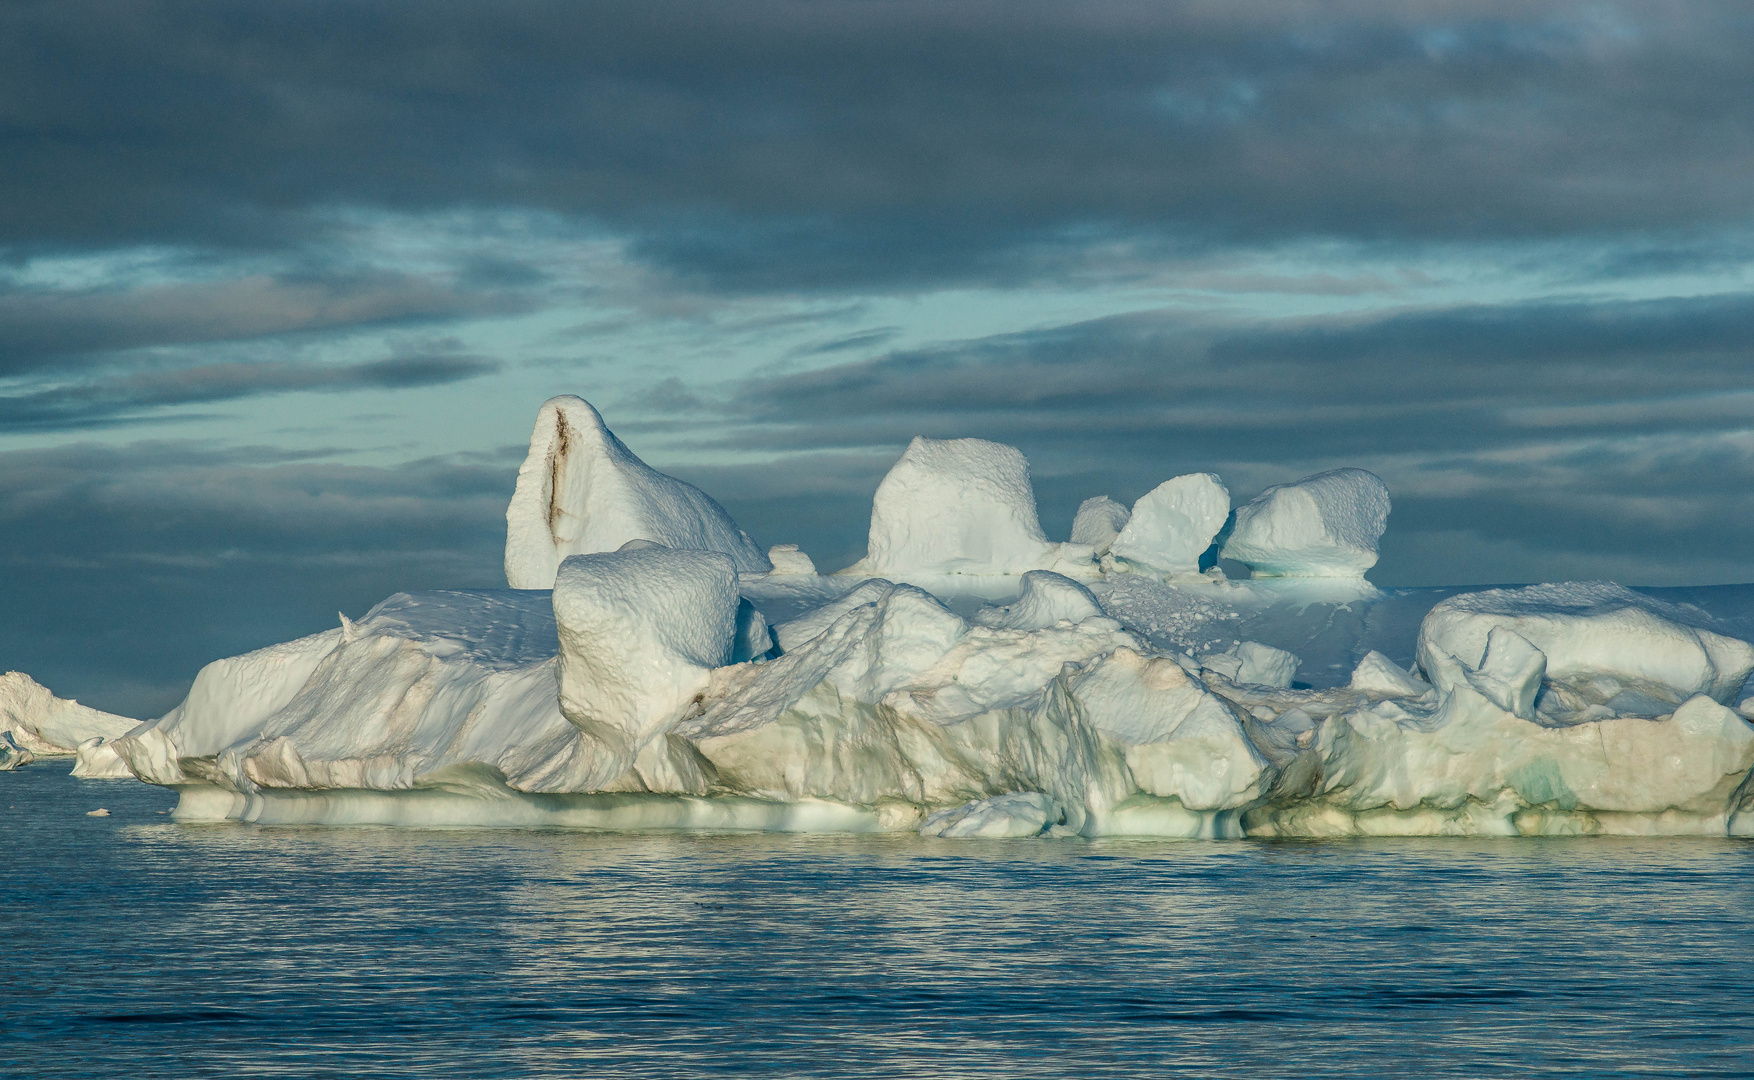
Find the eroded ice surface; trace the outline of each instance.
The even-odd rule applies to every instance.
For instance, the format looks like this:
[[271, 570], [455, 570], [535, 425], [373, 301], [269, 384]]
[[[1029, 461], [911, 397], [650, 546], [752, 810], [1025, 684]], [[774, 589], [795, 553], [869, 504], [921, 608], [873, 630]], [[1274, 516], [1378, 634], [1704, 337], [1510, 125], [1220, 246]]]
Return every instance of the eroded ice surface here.
[[1390, 509], [1389, 491], [1382, 480], [1366, 470], [1347, 468], [1320, 473], [1292, 483], [1270, 487], [1237, 512], [1234, 526], [1222, 549], [1223, 557], [1248, 564], [1257, 576], [1319, 577], [1358, 577], [1375, 565]]
[[25, 673], [12, 671], [0, 675], [0, 771], [14, 769], [41, 757], [81, 753], [80, 775], [116, 775], [119, 764], [98, 748], [136, 726], [138, 721], [87, 707], [73, 700], [59, 698]]
[[[663, 543], [648, 535], [558, 561], [555, 589], [401, 594], [331, 631], [208, 665], [177, 710], [104, 744], [134, 776], [181, 790], [181, 819], [924, 832], [932, 836], [1637, 833], [1754, 834], [1754, 730], [1738, 710], [1754, 659], [1746, 610], [1714, 612], [1601, 583], [1492, 590], [1379, 590], [1363, 579], [1387, 515], [1387, 492], [1371, 474], [1345, 469], [1268, 491], [1241, 511], [1226, 544], [1270, 576], [1244, 581], [1188, 571], [1209, 549], [1229, 501], [1217, 479], [1201, 473], [1159, 486], [1126, 516], [1087, 502], [1077, 527], [1087, 543], [1053, 543], [1041, 532], [1022, 454], [982, 440], [916, 440], [877, 491], [867, 560], [831, 577], [784, 545], [754, 569], [726, 531]], [[576, 485], [565, 504], [580, 521], [626, 518], [618, 489]], [[692, 527], [718, 519], [687, 498]]]
[[771, 570], [770, 561], [715, 500], [697, 488], [646, 465], [609, 430], [594, 407], [579, 397], [563, 394], [542, 405], [507, 513], [506, 576], [513, 588], [544, 589], [551, 587], [561, 561], [573, 554], [614, 551], [633, 540], [649, 540], [670, 546], [723, 552], [744, 572]]

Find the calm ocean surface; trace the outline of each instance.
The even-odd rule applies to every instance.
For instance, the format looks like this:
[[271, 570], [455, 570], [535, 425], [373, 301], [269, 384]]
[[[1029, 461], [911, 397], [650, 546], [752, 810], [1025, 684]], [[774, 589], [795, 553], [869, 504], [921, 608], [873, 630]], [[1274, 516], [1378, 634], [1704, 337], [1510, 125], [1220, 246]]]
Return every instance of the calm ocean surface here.
[[7, 950], [0, 964], [0, 1071], [19, 1077], [1072, 1076], [1750, 1076], [1754, 1060], [1754, 843], [1603, 840], [1256, 842], [925, 841], [917, 839], [173, 826], [170, 793], [132, 782], [71, 780], [54, 760], [0, 777], [8, 850], [0, 870]]

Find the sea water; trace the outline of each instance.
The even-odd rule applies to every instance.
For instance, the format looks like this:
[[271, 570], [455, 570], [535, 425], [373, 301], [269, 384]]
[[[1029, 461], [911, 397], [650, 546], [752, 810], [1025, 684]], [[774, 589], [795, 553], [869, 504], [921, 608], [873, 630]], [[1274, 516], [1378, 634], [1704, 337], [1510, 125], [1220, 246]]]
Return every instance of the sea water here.
[[77, 781], [53, 760], [0, 776], [6, 847], [0, 880], [6, 951], [0, 962], [0, 1071], [19, 1077], [465, 1077], [1726, 1076], [1754, 1074], [1754, 843], [1689, 839], [1409, 839], [1308, 842], [928, 841], [916, 837], [606, 834], [548, 831], [285, 828], [170, 824], [171, 793], [130, 781]]

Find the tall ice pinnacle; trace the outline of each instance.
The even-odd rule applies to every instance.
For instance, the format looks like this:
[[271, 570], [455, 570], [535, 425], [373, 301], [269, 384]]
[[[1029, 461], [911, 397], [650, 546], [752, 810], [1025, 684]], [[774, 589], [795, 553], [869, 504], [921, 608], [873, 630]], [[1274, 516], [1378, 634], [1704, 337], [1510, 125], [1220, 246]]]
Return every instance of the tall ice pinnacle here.
[[841, 572], [891, 577], [913, 573], [1012, 575], [1047, 566], [1055, 553], [1040, 525], [1026, 458], [1017, 448], [974, 438], [940, 440], [917, 436], [880, 484], [874, 496], [866, 558]]
[[507, 510], [506, 577], [513, 589], [552, 589], [560, 563], [570, 555], [615, 551], [631, 540], [648, 540], [673, 548], [722, 552], [741, 573], [763, 573], [772, 569], [771, 562], [716, 501], [692, 485], [648, 467], [605, 426], [597, 409], [579, 396], [563, 395], [548, 400], [539, 411], [526, 460], [520, 468], [516, 488]]

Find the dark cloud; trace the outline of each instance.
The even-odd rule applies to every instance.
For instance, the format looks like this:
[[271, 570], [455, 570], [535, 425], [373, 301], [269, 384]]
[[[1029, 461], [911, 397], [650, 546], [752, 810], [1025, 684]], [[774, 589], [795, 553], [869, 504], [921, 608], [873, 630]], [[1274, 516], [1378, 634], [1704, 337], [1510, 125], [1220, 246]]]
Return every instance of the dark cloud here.
[[1754, 294], [1632, 302], [1530, 303], [1416, 311], [1383, 316], [1285, 320], [1226, 326], [1171, 313], [1130, 315], [919, 350], [739, 384], [731, 393], [730, 414], [751, 426], [730, 438], [759, 440], [776, 448], [889, 444], [914, 433], [941, 434], [947, 425], [1072, 446], [1100, 429], [1152, 454], [1181, 451], [1269, 460], [1288, 454], [1312, 457], [1339, 452], [1479, 448], [1542, 431], [1612, 430], [1618, 434], [1670, 430], [1683, 415], [1692, 431], [1740, 429], [1754, 417], [1754, 370]]
[[[1019, 446], [1032, 458], [1045, 523], [1063, 532], [1079, 499], [1104, 492], [1130, 500], [1172, 474], [1216, 468], [1240, 498], [1268, 484], [1344, 463], [1375, 469], [1389, 479], [1398, 501], [1381, 580], [1428, 584], [1534, 576], [1618, 576], [1649, 583], [1754, 578], [1754, 561], [1739, 526], [1754, 505], [1754, 295], [1626, 303], [1532, 303], [1224, 326], [1173, 315], [1129, 316], [979, 340], [736, 384], [721, 400], [727, 426], [693, 442], [699, 451], [734, 447], [815, 461], [836, 450], [861, 463], [833, 494], [849, 506], [867, 497], [894, 456], [912, 435], [985, 437]], [[809, 525], [835, 551], [853, 550], [862, 538], [864, 518], [839, 506], [840, 532]], [[1466, 534], [1479, 545], [1473, 556], [1458, 558], [1456, 538]]]
[[404, 275], [342, 273], [323, 280], [255, 276], [215, 281], [112, 290], [17, 289], [0, 292], [0, 377], [41, 370], [95, 364], [114, 354], [148, 347], [181, 346], [356, 329], [503, 312], [520, 306], [519, 300], [499, 291], [463, 291], [430, 280]]
[[896, 327], [883, 327], [865, 330], [797, 348], [790, 353], [792, 357], [823, 356], [843, 352], [867, 351], [878, 348], [900, 335], [900, 329]]
[[88, 427], [138, 419], [151, 410], [169, 406], [229, 400], [292, 391], [344, 392], [365, 389], [399, 389], [446, 384], [497, 372], [502, 365], [476, 356], [402, 356], [344, 366], [288, 362], [233, 362], [131, 374], [15, 394], [0, 396], [0, 424], [14, 430]]
[[346, 467], [319, 454], [158, 441], [114, 448], [84, 445], [0, 454], [0, 577], [0, 667], [27, 670], [61, 694], [131, 715], [155, 714], [175, 704], [202, 663], [328, 628], [339, 610], [356, 617], [389, 593], [414, 588], [502, 586], [503, 513], [515, 476], [519, 453], [423, 460], [388, 468]]
[[1750, 218], [1745, 181], [1754, 157], [1754, 25], [1743, 3], [1116, 3], [632, 2], [583, 5], [516, 1], [496, 4], [20, 3], [0, 13], [0, 245], [305, 244], [323, 208], [529, 207], [626, 229], [649, 260], [724, 288], [787, 288], [1072, 272], [1101, 245], [1272, 243], [1310, 235], [1393, 242], [1711, 231]]

